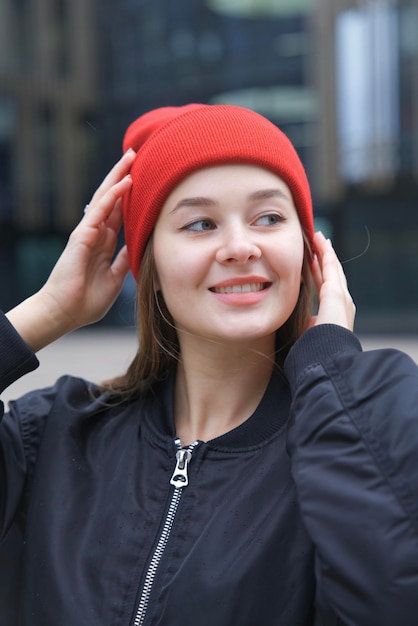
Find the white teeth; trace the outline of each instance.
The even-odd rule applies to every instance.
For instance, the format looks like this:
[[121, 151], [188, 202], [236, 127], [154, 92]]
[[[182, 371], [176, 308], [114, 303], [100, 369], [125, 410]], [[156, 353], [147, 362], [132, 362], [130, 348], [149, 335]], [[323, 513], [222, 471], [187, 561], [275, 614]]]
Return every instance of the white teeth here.
[[264, 287], [264, 283], [247, 283], [249, 284], [225, 286], [227, 287], [214, 288], [213, 291], [220, 294], [239, 293], [243, 293], [256, 292], [262, 290]]

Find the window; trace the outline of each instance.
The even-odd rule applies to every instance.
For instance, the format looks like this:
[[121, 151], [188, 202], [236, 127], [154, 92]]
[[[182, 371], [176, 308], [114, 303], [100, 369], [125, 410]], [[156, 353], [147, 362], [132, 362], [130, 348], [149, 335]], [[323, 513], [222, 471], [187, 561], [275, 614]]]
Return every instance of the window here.
[[16, 104], [12, 99], [4, 98], [0, 98], [0, 161], [1, 165], [0, 170], [0, 222], [11, 222], [14, 205], [14, 153], [13, 146], [17, 120]]
[[245, 17], [246, 16], [254, 18], [258, 16], [281, 15], [286, 16], [304, 14], [314, 10], [315, 0], [207, 0], [208, 7], [216, 12]]
[[336, 26], [336, 78], [337, 92], [338, 134], [340, 153], [340, 172], [346, 182], [357, 183], [369, 180], [390, 179], [397, 171], [397, 145], [399, 134], [399, 95], [397, 20], [396, 10], [385, 3], [371, 3], [362, 8], [343, 12], [338, 16]]

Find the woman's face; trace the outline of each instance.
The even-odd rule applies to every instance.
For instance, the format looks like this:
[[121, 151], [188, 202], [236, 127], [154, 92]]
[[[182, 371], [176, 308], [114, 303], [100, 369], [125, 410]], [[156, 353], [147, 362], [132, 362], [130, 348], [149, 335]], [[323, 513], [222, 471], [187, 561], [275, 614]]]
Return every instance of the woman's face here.
[[302, 230], [289, 188], [279, 177], [264, 168], [248, 165], [222, 165], [199, 170], [183, 180], [169, 196], [163, 206], [153, 234], [153, 249], [158, 278], [158, 284], [182, 342], [182, 333], [227, 342], [250, 341], [274, 335], [276, 330], [284, 324], [292, 313], [299, 296], [304, 249]]

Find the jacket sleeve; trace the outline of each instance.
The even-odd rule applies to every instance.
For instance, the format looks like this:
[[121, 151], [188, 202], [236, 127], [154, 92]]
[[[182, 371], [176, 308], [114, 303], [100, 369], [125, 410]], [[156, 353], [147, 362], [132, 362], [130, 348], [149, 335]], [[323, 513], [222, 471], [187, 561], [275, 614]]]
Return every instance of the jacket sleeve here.
[[0, 393], [11, 384], [27, 373], [37, 368], [39, 364], [35, 355], [12, 326], [4, 314], [0, 310]]
[[292, 391], [292, 414], [288, 441], [293, 473], [304, 523], [316, 548], [318, 596], [320, 604], [328, 605], [344, 625], [415, 626], [418, 622], [418, 367], [408, 356], [396, 350], [382, 350], [362, 352], [360, 344], [353, 334], [338, 326], [324, 325], [309, 329], [294, 346], [288, 355], [285, 365]]
[[[0, 538], [6, 533], [13, 519], [22, 497], [30, 461], [35, 452], [35, 444], [38, 438], [37, 430], [38, 426], [37, 421], [29, 419], [23, 421], [12, 411], [4, 416], [4, 405], [0, 400]], [[4, 315], [0, 311], [0, 391], [2, 391], [9, 385], [22, 376], [38, 366], [38, 361], [35, 355], [20, 337]]]

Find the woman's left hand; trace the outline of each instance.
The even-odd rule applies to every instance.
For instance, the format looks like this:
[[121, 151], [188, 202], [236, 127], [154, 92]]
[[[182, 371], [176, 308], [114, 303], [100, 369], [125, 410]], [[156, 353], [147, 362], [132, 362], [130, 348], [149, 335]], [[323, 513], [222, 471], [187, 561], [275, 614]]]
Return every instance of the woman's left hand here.
[[330, 240], [325, 238], [321, 232], [317, 232], [314, 237], [314, 250], [316, 254], [312, 267], [312, 274], [318, 296], [318, 314], [311, 319], [311, 326], [322, 324], [336, 324], [353, 331], [356, 308], [348, 289], [345, 275], [341, 264], [333, 248]]

